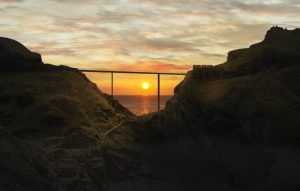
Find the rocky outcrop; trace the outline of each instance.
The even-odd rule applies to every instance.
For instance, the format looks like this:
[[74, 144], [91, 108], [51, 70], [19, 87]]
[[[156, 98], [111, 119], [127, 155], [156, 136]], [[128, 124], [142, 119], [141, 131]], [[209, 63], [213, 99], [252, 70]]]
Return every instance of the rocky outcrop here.
[[300, 29], [288, 30], [281, 27], [275, 26], [274, 26], [267, 31], [265, 38], [261, 43], [250, 46], [252, 47], [263, 46], [267, 47], [268, 46], [276, 46], [284, 48], [290, 48], [299, 50], [300, 48], [300, 39], [299, 37]]
[[166, 105], [166, 109], [157, 117], [156, 122], [160, 124], [158, 129], [159, 134], [168, 137], [175, 137], [184, 135], [197, 136], [203, 132], [221, 137], [225, 139], [248, 143], [279, 144], [283, 143], [290, 144], [300, 144], [300, 121], [298, 117], [300, 114], [300, 103], [299, 78], [297, 74], [300, 72], [300, 51], [299, 46], [300, 32], [298, 29], [291, 31], [276, 27], [273, 27], [267, 33], [265, 39], [260, 43], [251, 46], [247, 49], [243, 49], [230, 52], [226, 63], [220, 65], [207, 67], [195, 67], [175, 89], [175, 95]]
[[300, 29], [290, 30], [285, 29], [276, 26], [271, 28], [266, 34], [264, 39], [262, 42], [252, 45], [248, 48], [231, 51], [228, 54], [227, 62], [216, 66], [222, 68], [228, 71], [233, 71], [238, 74], [255, 73], [265, 69], [271, 69], [275, 70], [297, 64], [299, 63], [300, 44]]
[[[133, 137], [130, 133], [130, 129], [124, 130], [119, 128], [119, 135], [115, 135], [115, 141], [111, 139], [106, 141], [107, 132], [119, 125], [125, 119], [129, 119], [135, 117], [129, 111], [109, 96], [103, 93], [78, 70], [63, 66], [44, 65], [39, 54], [31, 52], [18, 42], [0, 37], [0, 172], [0, 190], [53, 190], [57, 191], [62, 190], [66, 191], [83, 190], [101, 190], [105, 189], [108, 179], [117, 174], [120, 179], [127, 174], [118, 175], [124, 167], [128, 159], [119, 156], [126, 153], [127, 148], [125, 144], [130, 146], [130, 141]], [[107, 173], [107, 168], [112, 169]], [[119, 149], [117, 153], [113, 151]]]
[[194, 68], [191, 73], [192, 77], [204, 80], [215, 80], [226, 79], [243, 76], [255, 74], [264, 70], [272, 70], [276, 71], [286, 67], [288, 67], [299, 64], [300, 60], [299, 56], [300, 52], [300, 29], [290, 30], [285, 29], [278, 27], [272, 27], [267, 33], [264, 40], [262, 42], [252, 45], [248, 48], [241, 49], [230, 51], [228, 54], [227, 61], [224, 63], [219, 65], [207, 67], [199, 65], [194, 66]]
[[34, 66], [43, 64], [42, 59], [40, 54], [32, 52], [29, 50], [24, 46], [18, 42], [14, 40], [6, 38], [0, 37], [0, 71], [5, 71], [9, 70], [10, 71], [14, 70], [15, 71], [34, 67]]
[[[269, 31], [264, 41], [247, 49], [230, 52], [228, 60], [225, 64], [214, 66], [195, 66], [193, 70], [188, 72], [185, 78], [174, 90], [175, 94], [167, 103], [165, 110], [151, 116], [142, 124], [144, 128], [139, 130], [145, 135], [143, 140], [149, 140], [151, 147], [146, 150], [153, 153], [146, 155], [152, 162], [152, 168], [160, 172], [153, 172], [155, 177], [163, 177], [171, 183], [166, 186], [166, 182], [159, 183], [167, 189], [176, 190], [229, 190], [234, 191], [243, 190], [247, 191], [260, 190], [264, 191], [271, 190], [300, 190], [300, 180], [297, 175], [300, 169], [300, 157], [299, 153], [300, 139], [300, 91], [299, 87], [300, 59], [299, 48], [291, 42], [299, 38], [300, 32], [274, 28]], [[219, 72], [225, 72], [222, 79]], [[163, 173], [156, 169], [162, 169]], [[291, 36], [292, 40], [288, 40]]]

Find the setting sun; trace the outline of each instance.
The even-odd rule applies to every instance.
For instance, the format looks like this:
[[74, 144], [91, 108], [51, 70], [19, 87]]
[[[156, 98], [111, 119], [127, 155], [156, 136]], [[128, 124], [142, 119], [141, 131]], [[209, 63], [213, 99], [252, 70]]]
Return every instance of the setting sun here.
[[142, 83], [142, 87], [144, 90], [148, 90], [150, 86], [148, 82], [144, 82]]

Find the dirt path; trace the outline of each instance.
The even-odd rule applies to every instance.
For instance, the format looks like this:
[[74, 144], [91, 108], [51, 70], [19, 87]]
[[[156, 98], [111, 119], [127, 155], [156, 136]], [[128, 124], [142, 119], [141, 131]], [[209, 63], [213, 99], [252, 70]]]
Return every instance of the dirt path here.
[[105, 182], [103, 184], [103, 189], [106, 191], [108, 190], [108, 182], [109, 178], [107, 170], [108, 169], [107, 166], [105, 158], [106, 158], [107, 154], [105, 149], [107, 140], [108, 140], [110, 135], [117, 130], [122, 127], [124, 127], [124, 123], [128, 122], [128, 119], [124, 119], [126, 120], [123, 120], [116, 125], [112, 127], [112, 128], [108, 130], [104, 133], [104, 137], [101, 143], [100, 151], [103, 157], [104, 166], [104, 170]]

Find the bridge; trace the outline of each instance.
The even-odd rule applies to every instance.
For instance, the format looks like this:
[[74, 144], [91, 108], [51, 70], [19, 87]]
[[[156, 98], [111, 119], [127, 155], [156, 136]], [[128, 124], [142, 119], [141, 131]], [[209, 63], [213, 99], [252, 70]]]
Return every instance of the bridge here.
[[108, 70], [100, 70], [84, 69], [80, 69], [81, 72], [90, 73], [110, 73], [111, 75], [111, 95], [113, 98], [114, 94], [114, 74], [148, 74], [157, 75], [157, 86], [158, 84], [157, 93], [157, 97], [158, 111], [160, 111], [160, 76], [163, 75], [186, 75], [186, 73], [178, 73], [160, 72], [151, 72], [133, 71], [126, 71]]

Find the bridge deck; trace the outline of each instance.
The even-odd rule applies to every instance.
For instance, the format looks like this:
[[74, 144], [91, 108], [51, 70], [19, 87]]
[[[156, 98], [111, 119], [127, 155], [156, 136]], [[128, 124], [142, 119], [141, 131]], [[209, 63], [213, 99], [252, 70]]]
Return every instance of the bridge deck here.
[[163, 72], [157, 72], [141, 71], [125, 71], [109, 70], [100, 70], [80, 69], [80, 71], [85, 72], [91, 72], [108, 73], [119, 73], [136, 74], [153, 74], [170, 75], [186, 75], [186, 73], [179, 73]]
[[80, 69], [81, 72], [98, 73], [111, 73], [111, 95], [113, 98], [114, 94], [114, 73], [133, 74], [144, 74], [157, 75], [158, 89], [157, 95], [158, 97], [157, 101], [158, 105], [158, 111], [160, 111], [160, 75], [186, 75], [186, 73], [179, 73], [161, 72], [154, 72], [132, 71], [126, 71], [108, 70], [100, 70], [84, 69]]

